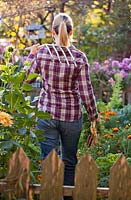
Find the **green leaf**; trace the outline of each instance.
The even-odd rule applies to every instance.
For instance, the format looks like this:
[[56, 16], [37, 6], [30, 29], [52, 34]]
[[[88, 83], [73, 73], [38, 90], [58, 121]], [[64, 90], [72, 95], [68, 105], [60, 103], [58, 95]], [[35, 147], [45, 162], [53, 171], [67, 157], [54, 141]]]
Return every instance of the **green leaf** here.
[[23, 86], [23, 90], [26, 91], [31, 91], [33, 88], [31, 84], [25, 83]]
[[0, 137], [3, 137], [5, 135], [2, 133], [0, 133]]
[[31, 65], [31, 62], [27, 61], [25, 61], [24, 64], [27, 68]]
[[13, 81], [13, 83], [16, 85], [14, 86], [18, 85], [23, 82], [23, 81], [25, 77], [25, 72], [21, 71], [20, 73], [15, 74]]
[[9, 68], [5, 65], [0, 65], [0, 70], [5, 70]]
[[5, 99], [8, 104], [9, 104], [11, 108], [17, 108], [18, 105], [22, 102], [23, 102], [24, 98], [23, 100], [23, 96], [20, 92], [19, 94], [18, 91], [8, 91], [6, 95], [5, 94]]
[[51, 115], [48, 113], [41, 111], [37, 111], [36, 114], [37, 117], [44, 120], [47, 119], [51, 119]]
[[4, 151], [2, 150], [8, 150], [9, 152], [10, 148], [11, 150], [14, 145], [16, 146], [20, 146], [21, 145], [17, 142], [13, 140], [9, 140], [11, 141], [6, 141], [1, 143], [0, 145], [1, 149], [0, 150]]
[[25, 135], [27, 131], [27, 129], [25, 128], [18, 128], [18, 133], [19, 131], [20, 135]]
[[35, 132], [35, 134], [40, 135], [44, 132], [44, 130], [38, 129], [36, 129]]
[[36, 138], [36, 136], [34, 132], [30, 130], [30, 134], [32, 138]]
[[29, 76], [27, 78], [28, 81], [34, 79], [38, 77], [38, 74], [36, 73], [33, 73], [29, 74]]

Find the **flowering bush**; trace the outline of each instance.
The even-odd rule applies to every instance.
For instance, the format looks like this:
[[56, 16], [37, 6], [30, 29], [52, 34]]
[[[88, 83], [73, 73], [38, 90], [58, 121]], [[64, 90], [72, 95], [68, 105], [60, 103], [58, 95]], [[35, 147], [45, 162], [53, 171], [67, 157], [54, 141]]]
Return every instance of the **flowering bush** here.
[[27, 76], [26, 71], [23, 70], [19, 71], [19, 66], [9, 62], [11, 53], [7, 51], [4, 57], [4, 64], [0, 64], [0, 81], [1, 79], [0, 88], [0, 131], [1, 129], [0, 136], [0, 172], [4, 173], [7, 166], [7, 162], [11, 154], [15, 151], [18, 146], [21, 146], [29, 157], [36, 163], [36, 161], [39, 157], [39, 147], [38, 143], [41, 137], [41, 131], [35, 130], [36, 122], [36, 117], [43, 119], [50, 118], [50, 115], [37, 110], [37, 107], [32, 105], [32, 100], [30, 96], [30, 91], [34, 88], [28, 82], [38, 76], [38, 74], [31, 74]]
[[[102, 90], [103, 93], [100, 98], [106, 102], [108, 102], [110, 96], [112, 92], [111, 87], [115, 80], [115, 75], [117, 74], [121, 75], [122, 79], [121, 85], [122, 89], [123, 90], [124, 90], [130, 85], [131, 81], [131, 56], [128, 58], [123, 58], [122, 61], [114, 60], [110, 58], [110, 59], [104, 61], [104, 63], [102, 64], [98, 62], [93, 62], [91, 66], [90, 73], [91, 73], [92, 81], [96, 94], [97, 98], [99, 98], [100, 91]], [[98, 87], [99, 84], [99, 89]]]
[[103, 64], [101, 64], [98, 62], [93, 62], [92, 65], [91, 71], [95, 74], [99, 74], [101, 73], [105, 78], [106, 79], [108, 80], [114, 76], [114, 74], [119, 73], [122, 75], [123, 79], [127, 78], [131, 72], [131, 56], [128, 58], [123, 58], [122, 61], [114, 60], [111, 59], [105, 60]]
[[[131, 106], [129, 105], [115, 112], [113, 111], [114, 112], [111, 111], [101, 112], [100, 117], [101, 118], [99, 128], [99, 141], [98, 146], [99, 152], [96, 152], [100, 155], [105, 155], [109, 153], [122, 153], [127, 157], [131, 157], [131, 125], [130, 127], [131, 121]], [[127, 113], [128, 111], [128, 115]], [[100, 146], [100, 150], [99, 148]]]

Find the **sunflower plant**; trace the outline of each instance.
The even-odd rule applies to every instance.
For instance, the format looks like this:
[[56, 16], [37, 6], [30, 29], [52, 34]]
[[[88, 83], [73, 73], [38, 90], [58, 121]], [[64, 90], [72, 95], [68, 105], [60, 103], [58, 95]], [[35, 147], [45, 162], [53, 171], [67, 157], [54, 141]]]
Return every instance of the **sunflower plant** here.
[[[3, 60], [3, 62], [0, 66], [0, 81], [1, 79], [0, 86], [0, 131], [1, 129], [0, 136], [0, 172], [4, 172], [9, 158], [11, 154], [15, 151], [17, 147], [21, 146], [29, 157], [31, 159], [36, 162], [37, 159], [39, 159], [39, 151], [38, 144], [41, 138], [41, 131], [36, 130], [35, 126], [36, 126], [36, 117], [43, 119], [51, 118], [49, 114], [38, 111], [37, 107], [32, 104], [33, 99], [31, 98], [30, 93], [33, 88], [29, 83], [32, 79], [34, 80], [39, 74], [34, 73], [27, 76], [26, 70], [19, 70], [19, 65], [10, 62], [11, 53], [7, 51]], [[4, 176], [1, 173], [0, 176]]]

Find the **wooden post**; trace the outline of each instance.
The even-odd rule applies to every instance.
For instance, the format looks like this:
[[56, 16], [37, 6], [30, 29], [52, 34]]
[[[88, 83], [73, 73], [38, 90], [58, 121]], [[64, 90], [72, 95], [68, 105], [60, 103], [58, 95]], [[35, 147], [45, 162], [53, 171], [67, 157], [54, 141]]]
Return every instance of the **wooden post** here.
[[4, 180], [5, 183], [7, 183], [5, 191], [2, 192], [8, 192], [8, 199], [12, 199], [12, 197], [15, 193], [16, 198], [26, 198], [28, 199], [29, 184], [30, 178], [30, 161], [26, 155], [25, 154], [22, 148], [18, 148], [18, 149], [12, 156], [9, 161], [8, 169], [8, 173], [5, 179]]
[[40, 196], [40, 200], [61, 200], [62, 198], [63, 193], [63, 189], [64, 171], [64, 165], [62, 161], [59, 157], [55, 151], [56, 150], [52, 150], [50, 154], [47, 157], [42, 163], [42, 174], [41, 187]]
[[92, 158], [88, 153], [85, 153], [80, 162], [81, 163], [78, 163], [76, 167], [75, 182], [75, 186], [73, 194], [73, 199], [76, 200], [96, 200], [97, 192], [97, 171], [98, 173], [97, 167], [94, 160]]
[[126, 160], [124, 156], [122, 154], [120, 157], [112, 167], [110, 171], [109, 186], [110, 190], [109, 195], [109, 200], [131, 200], [131, 169]]

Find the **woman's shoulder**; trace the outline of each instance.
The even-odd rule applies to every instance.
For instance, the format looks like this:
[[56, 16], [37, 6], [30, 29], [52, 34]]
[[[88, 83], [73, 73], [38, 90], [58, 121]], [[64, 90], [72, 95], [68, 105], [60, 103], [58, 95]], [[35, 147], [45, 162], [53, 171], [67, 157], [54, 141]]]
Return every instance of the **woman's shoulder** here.
[[77, 58], [81, 58], [84, 62], [88, 62], [86, 61], [88, 60], [86, 54], [84, 52], [77, 48], [73, 45], [70, 47], [70, 49], [74, 55], [76, 55]]

